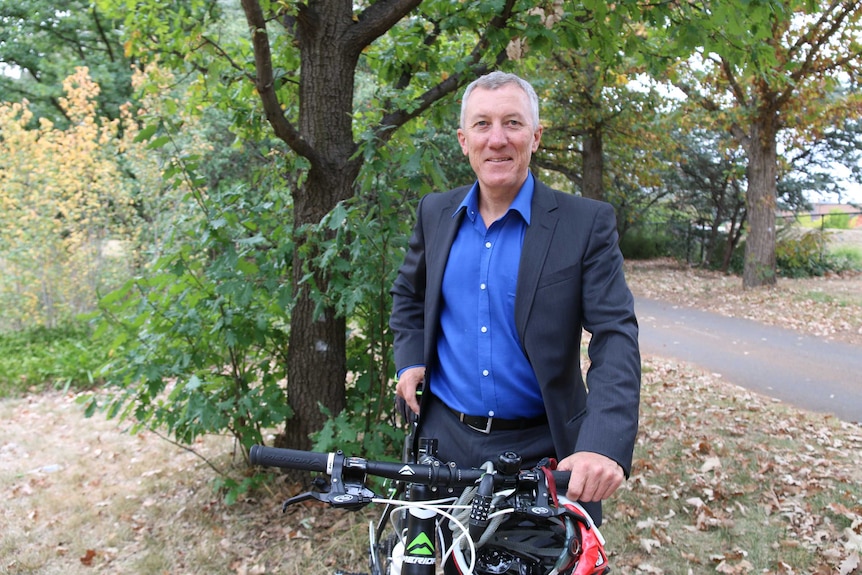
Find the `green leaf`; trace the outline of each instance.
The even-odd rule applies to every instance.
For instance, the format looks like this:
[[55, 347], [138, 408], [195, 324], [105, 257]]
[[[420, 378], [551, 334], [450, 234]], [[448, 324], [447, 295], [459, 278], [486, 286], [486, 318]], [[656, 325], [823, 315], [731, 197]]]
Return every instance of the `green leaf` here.
[[159, 123], [154, 123], [146, 126], [138, 133], [134, 139], [134, 142], [138, 143], [143, 142], [151, 138], [156, 132], [159, 128]]

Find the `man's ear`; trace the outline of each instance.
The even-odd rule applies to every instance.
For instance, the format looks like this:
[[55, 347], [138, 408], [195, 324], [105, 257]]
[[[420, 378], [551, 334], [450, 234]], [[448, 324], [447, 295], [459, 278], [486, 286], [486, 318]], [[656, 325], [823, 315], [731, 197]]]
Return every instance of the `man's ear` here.
[[466, 137], [462, 129], [458, 128], [457, 133], [458, 141], [464, 155], [468, 157], [468, 150], [466, 144]]
[[543, 126], [539, 125], [533, 135], [532, 152], [536, 152], [540, 144], [541, 138], [543, 131]]

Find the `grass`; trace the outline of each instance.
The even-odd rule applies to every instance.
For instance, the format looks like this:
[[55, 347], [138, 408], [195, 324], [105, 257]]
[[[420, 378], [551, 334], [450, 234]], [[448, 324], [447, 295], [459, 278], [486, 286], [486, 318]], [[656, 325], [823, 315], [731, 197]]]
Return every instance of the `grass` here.
[[862, 456], [862, 428], [821, 415], [797, 411], [721, 382], [716, 378], [669, 361], [656, 360], [645, 374], [641, 433], [636, 450], [636, 469], [633, 477], [607, 505], [607, 521], [602, 530], [609, 541], [612, 564], [621, 573], [838, 573], [842, 563], [862, 553], [857, 536], [862, 530]]
[[[309, 501], [281, 512], [280, 503], [302, 488], [276, 481], [228, 507], [212, 487], [213, 471], [199, 458], [151, 434], [130, 435], [114, 421], [83, 418], [72, 394], [47, 393], [0, 401], [0, 493], [6, 493], [0, 512], [0, 574], [156, 573], [223, 574], [245, 573], [298, 575], [366, 570], [367, 525], [381, 509], [372, 505], [359, 512], [338, 511]], [[780, 575], [836, 573], [862, 550], [862, 428], [824, 415], [798, 410], [754, 394], [684, 364], [646, 356], [640, 428], [632, 477], [606, 504], [604, 532], [614, 574], [759, 573]], [[220, 467], [238, 476], [243, 469], [232, 467], [230, 437], [209, 437], [193, 447]]]
[[[366, 570], [367, 523], [381, 510], [373, 506], [351, 514], [308, 502], [281, 512], [281, 502], [301, 489], [276, 480], [228, 507], [213, 487], [214, 471], [198, 457], [151, 434], [130, 435], [121, 422], [83, 418], [72, 387], [59, 393], [72, 373], [86, 373], [100, 348], [91, 341], [76, 341], [60, 332], [58, 337], [0, 336], [0, 445], [0, 574], [169, 573], [226, 575], [276, 573], [292, 575]], [[640, 430], [632, 478], [606, 503], [604, 533], [614, 575], [665, 574], [760, 573], [768, 575], [862, 573], [854, 564], [862, 553], [862, 427], [774, 402], [683, 363], [645, 356]], [[701, 305], [730, 305], [748, 315], [775, 310], [764, 318], [807, 329], [829, 324], [840, 337], [859, 337], [858, 281], [827, 279], [783, 281], [776, 290], [740, 292], [735, 278], [662, 268], [637, 270], [636, 277], [642, 291]], [[232, 439], [210, 436], [191, 447], [229, 474], [241, 479], [245, 470], [234, 465]], [[805, 299], [796, 303], [799, 291], [828, 293], [820, 303]]]
[[849, 245], [835, 247], [830, 249], [830, 257], [835, 261], [838, 268], [842, 270], [855, 271], [862, 271], [862, 247]]
[[93, 339], [90, 326], [82, 322], [69, 324], [53, 328], [37, 327], [21, 331], [0, 333], [0, 398], [20, 396], [27, 393], [66, 388], [81, 389], [90, 387], [95, 383], [93, 375], [105, 361], [106, 342]]

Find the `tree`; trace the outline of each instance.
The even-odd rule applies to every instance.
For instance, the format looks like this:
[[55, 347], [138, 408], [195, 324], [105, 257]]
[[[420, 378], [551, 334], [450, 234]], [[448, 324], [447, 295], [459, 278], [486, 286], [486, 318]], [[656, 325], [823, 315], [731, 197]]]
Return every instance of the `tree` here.
[[728, 272], [733, 253], [741, 237], [746, 218], [744, 185], [745, 181], [745, 169], [738, 147], [732, 142], [725, 142], [731, 137], [724, 132], [714, 133], [703, 130], [690, 130], [675, 130], [673, 135], [679, 146], [680, 150], [670, 164], [671, 170], [663, 178], [668, 188], [673, 189], [673, 204], [679, 212], [689, 214], [692, 221], [705, 236], [702, 240], [702, 255], [700, 263]]
[[[821, 122], [812, 129], [806, 131], [805, 137], [794, 137], [783, 143], [785, 160], [792, 171], [788, 178], [783, 178], [779, 184], [779, 196], [789, 208], [808, 205], [803, 193], [809, 191], [836, 194], [840, 202], [843, 195], [842, 185], [835, 173], [835, 167], [840, 165], [847, 168], [847, 179], [862, 184], [862, 115], [855, 117], [837, 117], [828, 122]], [[839, 94], [839, 98], [846, 98], [847, 94]]]
[[[1, 278], [0, 283], [0, 329], [16, 329], [36, 325], [53, 327], [95, 309], [97, 291], [112, 289], [128, 272], [125, 251], [137, 230], [131, 190], [116, 161], [116, 157], [132, 145], [130, 134], [121, 134], [121, 122], [98, 116], [96, 102], [100, 88], [90, 79], [86, 68], [80, 68], [62, 83], [65, 96], [58, 98], [58, 104], [73, 124], [61, 130], [44, 118], [36, 129], [28, 129], [33, 114], [26, 103], [0, 104], [0, 249]], [[132, 122], [127, 109], [122, 117], [127, 126]]]
[[[482, 32], [466, 61], [450, 75], [425, 69], [435, 62], [423, 62], [417, 57], [403, 59], [391, 69], [392, 95], [384, 97], [382, 114], [377, 124], [369, 127], [372, 139], [385, 144], [396, 130], [428, 109], [431, 105], [503, 60], [502, 46], [492, 41], [494, 33], [506, 27], [514, 16], [515, 2], [506, 2], [497, 12], [473, 13], [447, 8], [439, 15], [427, 9], [399, 24], [420, 2], [416, 0], [383, 0], [354, 13], [353, 3], [346, 1], [295, 4], [290, 11], [265, 13], [260, 1], [243, 0], [242, 4], [251, 32], [255, 63], [255, 83], [265, 114], [276, 135], [310, 163], [306, 180], [294, 194], [294, 224], [298, 229], [318, 223], [340, 202], [351, 197], [364, 159], [353, 129], [354, 79], [360, 56], [391, 29], [393, 48], [405, 42], [428, 57], [441, 48], [442, 36], [451, 34], [457, 18], [469, 18]], [[336, 414], [344, 408], [346, 320], [332, 309], [317, 310], [307, 281], [303, 281], [308, 269], [302, 244], [297, 246], [293, 262], [293, 284], [296, 288], [288, 356], [288, 393], [296, 414], [284, 434], [288, 446], [309, 446], [309, 434], [323, 426], [324, 420], [317, 407], [319, 401]], [[300, 69], [297, 115], [293, 118], [284, 113], [286, 93], [279, 93], [273, 71], [286, 54], [273, 51], [270, 36], [289, 36], [298, 46]], [[317, 290], [327, 291], [330, 279], [324, 269], [311, 270]], [[401, 102], [399, 92], [416, 95]], [[430, 75], [430, 85], [420, 77]]]
[[131, 100], [132, 89], [131, 80], [134, 62], [126, 57], [116, 22], [107, 17], [94, 3], [82, 0], [68, 0], [60, 5], [52, 0], [0, 0], [0, 93], [6, 101], [21, 101], [26, 99], [32, 115], [31, 126], [41, 118], [51, 119], [58, 128], [64, 128], [70, 120], [60, 100], [63, 96], [63, 81], [78, 67], [87, 67], [91, 78], [101, 88], [96, 101], [99, 116], [117, 120], [121, 113], [121, 106]]
[[607, 201], [618, 207], [634, 201], [627, 193], [656, 183], [651, 175], [655, 172], [658, 156], [657, 151], [672, 145], [667, 140], [668, 132], [655, 129], [656, 111], [661, 105], [661, 98], [653, 88], [635, 89], [638, 68], [620, 62], [601, 64], [594, 57], [572, 50], [557, 49], [548, 61], [538, 64], [547, 102], [543, 114], [544, 130], [541, 147], [534, 156], [534, 165], [564, 175], [584, 197]]
[[[558, 24], [569, 41], [564, 45], [558, 45], [547, 58], [542, 54], [529, 59], [524, 68], [537, 67], [546, 102], [543, 117], [545, 127], [541, 149], [534, 156], [533, 165], [558, 172], [571, 181], [584, 197], [605, 200], [605, 168], [606, 164], [605, 137], [617, 124], [616, 119], [625, 113], [628, 107], [625, 97], [617, 96], [626, 89], [618, 85], [618, 79], [625, 75], [617, 70], [623, 69], [626, 56], [623, 51], [626, 35], [601, 33], [607, 21], [607, 7], [601, 7], [596, 12], [585, 6], [580, 11], [570, 15]], [[593, 38], [603, 38], [603, 50], [595, 49]], [[619, 16], [611, 22], [619, 22]]]
[[[350, 271], [332, 266], [327, 248], [338, 231], [327, 217], [335, 207], [355, 196], [362, 166], [389, 142], [397, 131], [423, 114], [433, 113], [433, 104], [445, 101], [471, 79], [503, 63], [511, 25], [521, 25], [521, 34], [539, 45], [548, 29], [529, 25], [542, 15], [525, 13], [536, 5], [508, 0], [500, 3], [403, 0], [385, 0], [366, 5], [346, 1], [273, 3], [245, 0], [240, 3], [249, 30], [243, 39], [224, 32], [222, 13], [232, 14], [231, 4], [191, 0], [167, 11], [162, 2], [139, 3], [135, 15], [125, 19], [135, 54], [158, 53], [165, 64], [189, 66], [199, 74], [196, 105], [206, 101], [233, 111], [241, 135], [258, 137], [267, 131], [258, 121], [264, 117], [271, 133], [290, 147], [285, 162], [293, 182], [289, 217], [292, 225], [293, 251], [291, 266], [290, 338], [287, 355], [288, 395], [294, 414], [285, 431], [284, 443], [297, 447], [310, 447], [309, 435], [323, 426], [324, 410], [335, 415], [345, 407], [347, 317], [331, 302], [330, 291]], [[375, 74], [378, 86], [361, 101], [356, 100], [355, 79], [358, 72]], [[104, 7], [123, 10], [125, 3], [105, 0]]]
[[714, 114], [714, 119], [733, 135], [746, 152], [748, 189], [746, 195], [749, 226], [746, 242], [743, 283], [746, 288], [776, 283], [775, 235], [776, 228], [777, 187], [780, 174], [778, 144], [780, 134], [803, 134], [812, 132], [834, 119], [845, 116], [858, 117], [861, 97], [856, 93], [840, 99], [835, 98], [841, 82], [856, 82], [862, 62], [862, 1], [812, 2], [808, 0], [773, 1], [738, 3], [699, 2], [675, 4], [674, 23], [667, 30], [676, 47], [698, 48], [694, 56], [677, 62], [669, 75], [691, 100]]

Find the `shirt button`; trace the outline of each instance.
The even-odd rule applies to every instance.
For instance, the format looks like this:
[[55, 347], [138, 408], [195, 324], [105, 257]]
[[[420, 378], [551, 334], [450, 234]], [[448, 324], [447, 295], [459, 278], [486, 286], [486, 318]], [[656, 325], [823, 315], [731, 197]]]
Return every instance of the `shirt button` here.
[[482, 371], [483, 376], [487, 376], [489, 375], [489, 371], [487, 370], [483, 370], [483, 373]]
[[485, 247], [487, 248], [491, 248], [492, 244], [490, 241], [489, 241], [485, 243]]
[[490, 417], [494, 417], [494, 413], [496, 413], [492, 410], [491, 409], [488, 413], [489, 418]]
[[485, 290], [486, 289], [486, 285], [487, 284], [483, 283], [479, 285], [481, 290]]
[[482, 326], [481, 328], [481, 332], [484, 333], [485, 333], [489, 330], [488, 329], [486, 326]]

